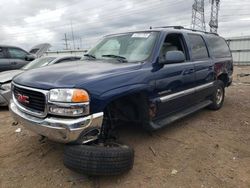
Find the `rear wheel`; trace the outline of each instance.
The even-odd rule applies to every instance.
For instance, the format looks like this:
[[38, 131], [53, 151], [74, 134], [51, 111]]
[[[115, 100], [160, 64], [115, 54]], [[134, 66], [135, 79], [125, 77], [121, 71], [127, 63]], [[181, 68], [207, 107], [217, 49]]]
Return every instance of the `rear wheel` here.
[[216, 83], [216, 88], [211, 98], [212, 102], [213, 102], [208, 108], [212, 110], [218, 110], [223, 106], [225, 94], [225, 87], [224, 83], [220, 80], [217, 80]]

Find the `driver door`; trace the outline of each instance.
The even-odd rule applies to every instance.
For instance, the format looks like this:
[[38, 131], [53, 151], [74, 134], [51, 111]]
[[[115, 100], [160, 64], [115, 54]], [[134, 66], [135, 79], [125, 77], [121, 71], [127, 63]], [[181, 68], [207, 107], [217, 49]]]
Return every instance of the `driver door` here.
[[193, 89], [196, 83], [195, 82], [194, 63], [190, 61], [187, 48], [183, 34], [177, 34], [173, 33], [167, 35], [161, 50], [159, 59], [163, 59], [166, 57], [162, 57], [169, 51], [181, 51], [185, 54], [186, 58], [186, 62], [177, 63], [165, 64], [162, 68], [155, 72], [156, 76], [156, 91], [160, 100], [159, 99], [158, 107], [157, 118], [161, 119], [166, 117], [171, 114], [180, 111], [193, 105], [194, 101], [194, 93]]

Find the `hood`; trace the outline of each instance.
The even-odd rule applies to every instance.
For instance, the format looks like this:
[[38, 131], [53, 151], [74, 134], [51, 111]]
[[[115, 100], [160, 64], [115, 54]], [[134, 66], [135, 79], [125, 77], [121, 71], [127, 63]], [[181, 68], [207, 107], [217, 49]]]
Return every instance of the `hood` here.
[[119, 74], [123, 74], [129, 71], [139, 69], [141, 66], [141, 64], [129, 63], [122, 63], [112, 62], [114, 63], [103, 61], [91, 61], [85, 60], [87, 61], [77, 61], [69, 63], [64, 63], [35, 69], [27, 71], [21, 75], [17, 76], [13, 81], [18, 84], [30, 87], [42, 89], [63, 88], [68, 88], [79, 87], [85, 83], [88, 83], [92, 81], [96, 81], [99, 79], [103, 79], [112, 75]]
[[5, 71], [0, 73], [0, 83], [4, 83], [12, 81], [13, 77], [14, 77], [19, 74], [24, 72], [24, 70], [11, 70], [9, 71]]
[[49, 43], [41, 43], [43, 44], [39, 44], [35, 46], [30, 49], [29, 53], [33, 54], [37, 57], [41, 57], [44, 53], [48, 51], [51, 46]]

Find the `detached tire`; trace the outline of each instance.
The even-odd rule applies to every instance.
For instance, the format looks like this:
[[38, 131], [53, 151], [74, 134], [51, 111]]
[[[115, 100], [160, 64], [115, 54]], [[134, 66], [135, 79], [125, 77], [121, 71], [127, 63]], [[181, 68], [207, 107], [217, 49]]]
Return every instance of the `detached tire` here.
[[213, 103], [209, 106], [208, 107], [209, 109], [214, 110], [218, 110], [223, 106], [225, 94], [225, 87], [224, 82], [220, 81], [222, 80], [217, 80], [216, 83], [216, 87], [214, 92], [211, 98], [211, 99]]
[[114, 143], [110, 143], [104, 146], [96, 145], [70, 145], [65, 147], [64, 154], [64, 165], [68, 168], [74, 171], [88, 175], [116, 175], [121, 174], [132, 169], [134, 161], [134, 153], [133, 149], [127, 146]]

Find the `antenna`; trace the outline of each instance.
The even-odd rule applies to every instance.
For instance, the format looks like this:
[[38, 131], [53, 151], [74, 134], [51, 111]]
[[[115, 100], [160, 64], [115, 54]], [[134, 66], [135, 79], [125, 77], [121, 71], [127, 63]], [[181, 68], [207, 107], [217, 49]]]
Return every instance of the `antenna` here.
[[197, 29], [202, 31], [206, 31], [205, 19], [204, 12], [204, 0], [194, 0], [194, 4], [192, 6], [192, 16], [191, 29]]
[[213, 0], [209, 1], [211, 2], [211, 15], [209, 24], [210, 28], [210, 32], [212, 32], [217, 33], [218, 27], [218, 17], [220, 2], [220, 0]]

